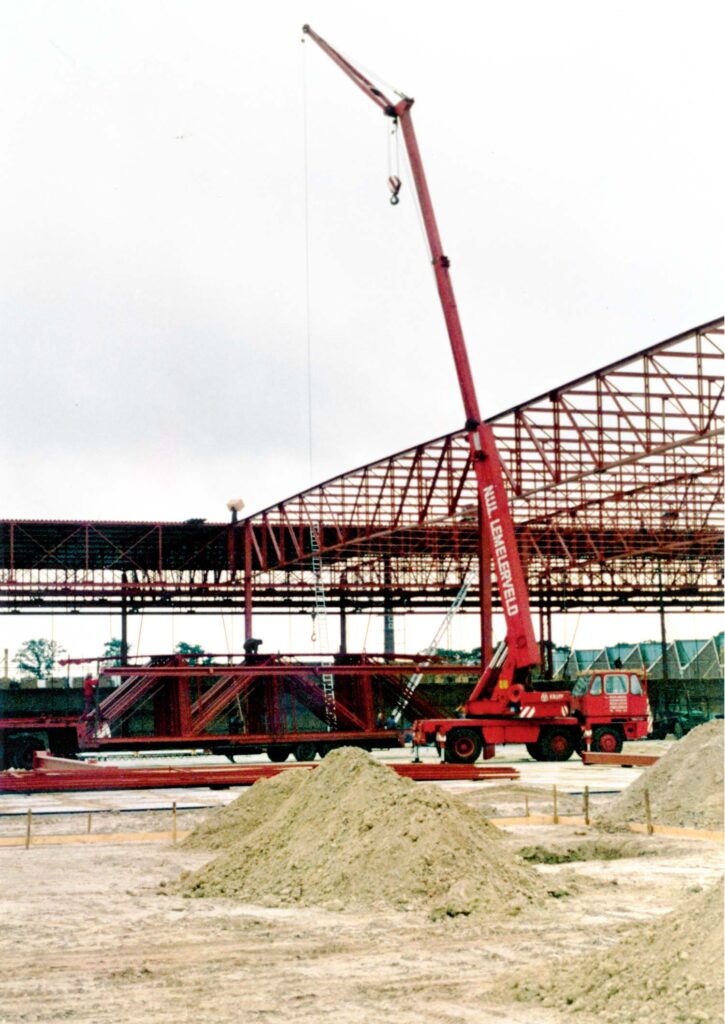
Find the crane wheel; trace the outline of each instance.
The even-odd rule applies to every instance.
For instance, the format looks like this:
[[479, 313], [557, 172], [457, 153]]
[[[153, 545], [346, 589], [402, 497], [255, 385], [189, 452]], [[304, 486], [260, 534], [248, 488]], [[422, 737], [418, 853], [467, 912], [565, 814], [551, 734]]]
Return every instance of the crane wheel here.
[[270, 761], [276, 763], [280, 763], [287, 760], [291, 751], [290, 746], [267, 747], [267, 755]]
[[540, 761], [544, 760], [540, 746], [538, 741], [533, 743], [527, 743], [526, 746], [527, 751], [531, 757], [535, 760]]
[[594, 752], [611, 753], [618, 753], [622, 750], [623, 742], [622, 736], [619, 730], [611, 727], [604, 726], [595, 729], [592, 738], [592, 748]]
[[475, 763], [482, 751], [482, 738], [480, 733], [473, 729], [452, 729], [446, 736], [446, 761], [450, 763], [467, 764]]
[[540, 760], [552, 762], [568, 760], [572, 755], [576, 746], [571, 730], [555, 728], [543, 730], [538, 743], [541, 754]]
[[312, 761], [315, 759], [317, 752], [317, 748], [315, 744], [310, 742], [300, 742], [293, 747], [293, 756], [297, 761], [302, 762]]

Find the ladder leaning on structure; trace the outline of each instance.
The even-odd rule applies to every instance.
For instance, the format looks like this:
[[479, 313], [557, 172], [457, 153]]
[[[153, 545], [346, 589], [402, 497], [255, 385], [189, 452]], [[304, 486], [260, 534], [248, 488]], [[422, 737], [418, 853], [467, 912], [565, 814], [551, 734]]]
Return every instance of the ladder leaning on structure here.
[[[312, 555], [311, 563], [314, 577], [315, 606], [313, 615], [320, 651], [326, 654], [328, 646], [327, 610], [321, 559], [317, 532], [320, 528], [320, 524], [310, 524], [310, 544]], [[325, 721], [328, 731], [336, 730], [337, 726], [337, 717], [335, 704], [334, 683], [334, 678], [332, 674], [323, 672], [320, 677], [324, 700], [324, 709]]]
[[[475, 575], [471, 570], [466, 575], [456, 596], [429, 645], [421, 653], [425, 656], [432, 656], [438, 648], [441, 639], [451, 623], [453, 618], [464, 602]], [[395, 721], [398, 726], [413, 694], [423, 678], [423, 673], [415, 673], [409, 680], [403, 689], [392, 714]]]

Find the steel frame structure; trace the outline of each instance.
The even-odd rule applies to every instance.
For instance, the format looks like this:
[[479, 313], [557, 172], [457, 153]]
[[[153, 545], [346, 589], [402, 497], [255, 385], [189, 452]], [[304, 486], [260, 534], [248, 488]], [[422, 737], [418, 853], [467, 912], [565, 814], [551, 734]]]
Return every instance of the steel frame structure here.
[[[442, 611], [451, 603], [467, 571], [478, 573], [462, 610], [481, 610], [485, 619], [499, 603], [480, 515], [467, 431], [462, 429], [335, 477], [236, 523], [145, 523], [0, 521], [0, 611], [7, 613], [243, 612], [251, 635], [252, 613], [311, 613], [314, 609], [313, 554], [320, 558], [328, 607], [341, 611]], [[488, 419], [499, 451], [532, 605], [545, 615], [565, 610], [717, 610], [722, 604], [722, 466], [723, 320], [717, 319], [670, 338]]]

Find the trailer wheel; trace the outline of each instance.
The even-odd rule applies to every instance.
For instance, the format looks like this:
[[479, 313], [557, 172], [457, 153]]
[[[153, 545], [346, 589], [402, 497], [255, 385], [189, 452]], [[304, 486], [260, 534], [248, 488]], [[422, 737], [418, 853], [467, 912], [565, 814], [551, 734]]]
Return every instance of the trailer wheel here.
[[32, 770], [35, 752], [46, 749], [44, 742], [36, 736], [18, 736], [8, 742], [7, 747], [7, 760], [12, 768], [24, 770]]
[[571, 731], [566, 729], [551, 728], [553, 729], [543, 730], [538, 743], [541, 754], [540, 761], [564, 761], [569, 759], [574, 752], [575, 744]]
[[298, 762], [312, 761], [316, 758], [317, 749], [314, 743], [308, 742], [299, 742], [293, 749], [293, 756]]
[[681, 721], [676, 720], [673, 726], [672, 731], [674, 738], [678, 740], [682, 738], [685, 734], [685, 729]]
[[592, 748], [594, 752], [611, 753], [619, 753], [622, 749], [623, 742], [621, 733], [618, 729], [606, 726], [594, 729], [592, 740]]
[[267, 748], [267, 755], [270, 760], [275, 763], [280, 763], [287, 760], [291, 751], [290, 746], [276, 746]]
[[446, 738], [446, 759], [449, 763], [468, 764], [475, 762], [482, 752], [482, 738], [480, 733], [473, 729], [463, 729], [451, 729]]
[[533, 743], [527, 743], [526, 746], [527, 751], [532, 758], [538, 761], [544, 760], [540, 746], [538, 741]]

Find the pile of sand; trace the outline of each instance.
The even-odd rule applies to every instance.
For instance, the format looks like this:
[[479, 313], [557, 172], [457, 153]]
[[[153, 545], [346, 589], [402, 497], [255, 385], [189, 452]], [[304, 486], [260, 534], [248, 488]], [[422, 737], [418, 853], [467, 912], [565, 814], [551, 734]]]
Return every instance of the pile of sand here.
[[193, 896], [229, 896], [266, 905], [293, 903], [337, 908], [386, 906], [401, 909], [424, 908], [436, 917], [519, 910], [547, 891], [533, 869], [521, 863], [506, 839], [476, 810], [434, 788], [423, 787], [400, 777], [359, 749], [344, 748], [331, 752], [315, 771], [287, 773], [258, 783], [193, 834], [189, 843], [223, 850], [215, 860], [180, 880], [181, 891]]
[[723, 830], [723, 788], [724, 720], [713, 720], [696, 728], [672, 746], [656, 764], [646, 770], [596, 818], [595, 824], [608, 829], [622, 827], [629, 822], [645, 822], [644, 789], [649, 790], [653, 822], [665, 826]]
[[287, 769], [267, 779], [261, 779], [231, 803], [214, 812], [185, 839], [182, 845], [195, 849], [228, 850], [233, 848], [246, 836], [261, 826], [275, 815], [280, 806], [290, 798], [301, 784], [309, 769]]
[[549, 967], [543, 979], [518, 979], [513, 986], [513, 993], [518, 1000], [568, 1010], [580, 1020], [595, 1020], [604, 1024], [723, 1024], [723, 885], [722, 881], [713, 887], [690, 896], [672, 912], [655, 923], [637, 927], [631, 935], [606, 951], [600, 949], [592, 956]]

